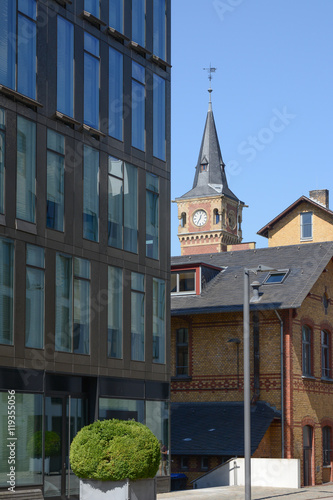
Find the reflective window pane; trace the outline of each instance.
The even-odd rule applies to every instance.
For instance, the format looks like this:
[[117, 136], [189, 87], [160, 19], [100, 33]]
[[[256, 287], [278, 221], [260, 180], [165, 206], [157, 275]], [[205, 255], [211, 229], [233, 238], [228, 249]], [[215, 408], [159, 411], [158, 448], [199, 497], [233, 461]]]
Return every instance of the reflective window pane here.
[[157, 56], [166, 61], [166, 9], [165, 0], [154, 0], [153, 5], [153, 53]]
[[153, 362], [160, 363], [165, 363], [165, 330], [166, 326], [165, 321], [165, 284], [164, 280], [153, 278]]
[[100, 0], [84, 0], [84, 10], [90, 13], [96, 17], [97, 18], [101, 17], [100, 16]]
[[123, 273], [121, 269], [109, 266], [108, 269], [108, 357], [115, 358], [122, 358], [122, 319], [123, 303], [122, 299], [123, 283], [123, 278], [122, 280]]
[[57, 253], [56, 262], [56, 305], [55, 350], [71, 352], [72, 326], [73, 320], [72, 316], [73, 300], [72, 278], [73, 274], [72, 269], [72, 258]]
[[17, 120], [17, 183], [16, 218], [35, 223], [35, 201], [36, 183], [35, 179], [36, 175], [36, 124], [18, 115]]
[[16, 34], [16, 3], [12, 0], [1, 0], [1, 16], [0, 45], [1, 49], [0, 54], [0, 83], [10, 88], [15, 89], [15, 77], [16, 55], [16, 45], [13, 41], [13, 34]]
[[14, 243], [10, 240], [0, 238], [0, 344], [13, 344], [13, 290], [14, 268]]
[[91, 147], [85, 146], [84, 149], [84, 162], [83, 195], [83, 238], [97, 242], [99, 235], [99, 152]]
[[153, 94], [153, 152], [154, 156], [162, 160], [165, 160], [165, 80], [161, 78], [154, 74], [153, 79], [154, 83]]
[[109, 26], [112, 27], [118, 31], [118, 32], [123, 33], [123, 0], [109, 0]]
[[36, 40], [37, 36], [36, 27], [36, 23], [19, 14], [18, 17], [18, 38], [19, 42], [18, 46], [17, 65], [17, 91], [33, 99], [36, 99]]
[[48, 149], [47, 154], [47, 219], [46, 223], [47, 227], [55, 230], [62, 231], [64, 230], [64, 164], [65, 140], [63, 136], [49, 129], [48, 128], [47, 141], [47, 145]]
[[144, 47], [145, 45], [145, 40], [146, 36], [145, 29], [145, 0], [136, 0], [132, 2], [132, 40]]
[[115, 49], [109, 47], [109, 135], [121, 141], [123, 140], [123, 55]]
[[74, 28], [73, 24], [59, 16], [57, 18], [57, 110], [70, 117], [74, 117]]

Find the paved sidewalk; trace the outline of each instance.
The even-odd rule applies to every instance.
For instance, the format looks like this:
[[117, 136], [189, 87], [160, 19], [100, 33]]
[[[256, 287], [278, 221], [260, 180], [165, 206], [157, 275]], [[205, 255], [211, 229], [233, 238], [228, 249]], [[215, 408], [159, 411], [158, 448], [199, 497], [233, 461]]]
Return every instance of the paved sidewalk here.
[[[333, 483], [311, 487], [306, 487], [299, 489], [274, 488], [268, 487], [252, 487], [251, 494], [252, 500], [315, 500], [320, 499], [333, 500]], [[245, 500], [244, 487], [238, 486], [229, 486], [227, 487], [220, 487], [204, 489], [189, 490], [160, 494], [157, 495], [157, 500]]]

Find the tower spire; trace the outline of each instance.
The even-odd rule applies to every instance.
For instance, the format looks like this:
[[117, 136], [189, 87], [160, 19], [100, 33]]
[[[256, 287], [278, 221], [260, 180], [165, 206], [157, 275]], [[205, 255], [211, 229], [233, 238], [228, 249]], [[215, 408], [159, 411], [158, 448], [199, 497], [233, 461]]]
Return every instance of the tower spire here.
[[209, 68], [203, 68], [204, 71], [205, 69], [208, 73], [208, 77], [210, 84], [210, 86], [208, 90], [209, 94], [209, 109], [211, 110], [212, 105], [211, 94], [213, 90], [212, 90], [211, 86], [212, 74], [216, 72], [217, 68], [211, 66], [211, 62]]

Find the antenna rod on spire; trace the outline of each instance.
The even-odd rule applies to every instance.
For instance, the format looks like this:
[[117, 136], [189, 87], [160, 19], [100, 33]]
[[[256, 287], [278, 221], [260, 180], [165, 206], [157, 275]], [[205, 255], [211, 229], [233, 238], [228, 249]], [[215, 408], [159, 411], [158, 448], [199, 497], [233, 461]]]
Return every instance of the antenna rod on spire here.
[[208, 78], [210, 82], [210, 88], [208, 89], [209, 95], [209, 101], [211, 104], [211, 95], [212, 91], [213, 91], [211, 87], [212, 73], [215, 73], [217, 69], [218, 68], [212, 67], [211, 68], [211, 63], [209, 68], [204, 68], [202, 69], [208, 71]]

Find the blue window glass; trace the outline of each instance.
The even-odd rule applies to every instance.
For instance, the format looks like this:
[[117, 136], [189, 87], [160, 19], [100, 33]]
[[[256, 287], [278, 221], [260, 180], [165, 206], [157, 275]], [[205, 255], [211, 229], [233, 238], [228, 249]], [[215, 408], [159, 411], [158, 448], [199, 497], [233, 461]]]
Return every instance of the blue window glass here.
[[137, 169], [133, 166], [115, 158], [109, 156], [109, 183], [108, 194], [109, 198], [108, 207], [108, 245], [118, 248], [123, 248], [128, 251], [135, 253], [137, 252], [137, 236], [138, 232], [137, 219]]
[[[22, 12], [24, 14], [34, 20], [36, 20], [36, 0], [18, 0], [18, 11]], [[15, 3], [13, 0], [13, 3]]]
[[73, 118], [74, 116], [74, 29], [73, 24], [59, 16], [58, 15], [57, 22], [57, 110], [66, 115]]
[[[37, 38], [36, 33], [36, 0], [19, 0], [17, 12], [16, 11], [16, 2], [12, 0], [1, 0], [1, 14], [2, 20], [0, 34], [0, 83], [33, 99], [36, 99], [36, 42]], [[17, 72], [15, 71], [16, 66], [17, 61]]]
[[13, 344], [13, 295], [14, 263], [14, 243], [10, 240], [0, 238], [0, 344], [6, 344], [10, 345]]
[[44, 260], [44, 249], [36, 246], [27, 244], [26, 251], [26, 306], [25, 317], [26, 315], [25, 330], [26, 339], [25, 343], [26, 347], [43, 348], [44, 340], [44, 289], [45, 285], [44, 274], [45, 265]]
[[117, 30], [118, 32], [123, 33], [123, 0], [109, 0], [109, 26]]
[[15, 74], [16, 52], [15, 36], [16, 30], [16, 8], [14, 0], [1, 0], [1, 18], [2, 18], [0, 34], [0, 83], [10, 88], [15, 89]]
[[136, 273], [131, 273], [131, 360], [144, 361], [145, 357], [145, 300], [144, 275]]
[[123, 303], [122, 299], [123, 283], [123, 274], [122, 269], [110, 266], [108, 268], [108, 357], [113, 358], [122, 358], [122, 319]]
[[99, 152], [91, 147], [84, 146], [84, 163], [83, 186], [83, 238], [97, 242], [99, 233]]
[[154, 83], [153, 92], [153, 152], [154, 156], [162, 160], [165, 160], [165, 80], [154, 74], [153, 77], [153, 85]]
[[18, 115], [17, 120], [17, 180], [16, 203], [16, 218], [35, 223], [35, 205], [36, 183], [36, 124]]
[[64, 164], [65, 160], [64, 156], [65, 150], [65, 137], [49, 129], [48, 128], [47, 135], [47, 208], [47, 218], [46, 223], [47, 227], [59, 231], [63, 231], [64, 227]]
[[132, 64], [132, 146], [143, 151], [145, 150], [145, 71], [144, 67], [133, 61]]
[[97, 18], [101, 17], [100, 16], [100, 0], [84, 0], [84, 10], [90, 13], [96, 17]]
[[166, 326], [165, 319], [165, 284], [164, 280], [153, 278], [153, 362], [160, 363], [165, 363], [165, 339], [166, 341], [165, 330]]
[[99, 40], [86, 32], [84, 35], [84, 123], [96, 129], [99, 129], [99, 96], [100, 74], [99, 45]]
[[109, 50], [109, 135], [121, 141], [123, 140], [123, 55], [116, 50], [110, 47]]
[[5, 111], [0, 108], [0, 214], [4, 214], [5, 212], [5, 155]]
[[132, 40], [145, 48], [145, 40], [146, 36], [145, 27], [145, 20], [146, 14], [145, 10], [146, 8], [146, 4], [145, 0], [136, 0], [132, 2]]
[[18, 14], [18, 36], [19, 44], [18, 42], [17, 67], [17, 91], [36, 100], [36, 25], [35, 21], [31, 20], [20, 14]]
[[153, 7], [153, 53], [157, 56], [166, 61], [166, 9], [165, 0], [154, 0]]
[[159, 184], [158, 177], [152, 174], [148, 173], [146, 175], [146, 256], [154, 259], [158, 259], [159, 253]]
[[72, 317], [73, 297], [73, 281], [72, 258], [68, 256], [57, 254], [56, 259], [56, 314], [55, 337], [55, 349], [59, 351], [71, 352], [72, 325], [73, 321]]

